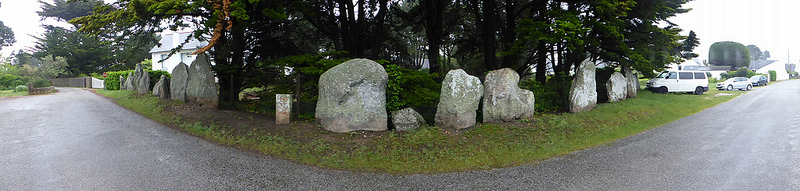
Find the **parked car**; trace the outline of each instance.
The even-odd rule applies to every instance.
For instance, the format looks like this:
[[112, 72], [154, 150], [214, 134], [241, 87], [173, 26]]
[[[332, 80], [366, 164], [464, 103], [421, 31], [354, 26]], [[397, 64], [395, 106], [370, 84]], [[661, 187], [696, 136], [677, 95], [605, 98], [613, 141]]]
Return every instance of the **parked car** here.
[[733, 89], [744, 90], [751, 90], [753, 86], [749, 79], [744, 77], [733, 77], [735, 78], [730, 78], [723, 82], [717, 84], [716, 87], [717, 89], [722, 90], [732, 91]]
[[679, 71], [665, 71], [661, 73], [656, 77], [648, 81], [646, 85], [646, 88], [651, 91], [664, 94], [670, 92], [691, 92], [697, 95], [700, 95], [709, 90], [708, 80], [705, 72], [697, 71], [677, 70]]
[[767, 77], [763, 75], [757, 75], [753, 76], [749, 79], [751, 82], [753, 86], [758, 86], [767, 85], [769, 81]]

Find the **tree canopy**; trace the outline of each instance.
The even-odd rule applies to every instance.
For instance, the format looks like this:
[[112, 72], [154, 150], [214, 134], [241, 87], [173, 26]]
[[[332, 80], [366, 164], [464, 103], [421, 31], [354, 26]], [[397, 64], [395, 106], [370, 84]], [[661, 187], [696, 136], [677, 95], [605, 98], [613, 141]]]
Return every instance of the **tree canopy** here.
[[[216, 64], [213, 69], [219, 80], [221, 102], [235, 101], [240, 90], [253, 84], [268, 85], [274, 81], [264, 78], [277, 78], [281, 67], [288, 65], [285, 58], [303, 58], [303, 54], [324, 59], [363, 58], [384, 61], [416, 70], [426, 63], [430, 73], [442, 75], [450, 69], [462, 68], [474, 75], [482, 76], [489, 70], [509, 67], [524, 75], [536, 74], [536, 80], [546, 84], [549, 80], [566, 81], [570, 76], [570, 70], [587, 58], [616, 66], [631, 67], [646, 74], [663, 68], [668, 64], [692, 57], [691, 50], [699, 44], [699, 39], [690, 31], [690, 37], [679, 36], [681, 29], [666, 19], [689, 10], [681, 7], [689, 0], [549, 0], [541, 1], [519, 0], [370, 0], [344, 1], [340, 0], [120, 0], [110, 4], [97, 5], [89, 15], [70, 20], [82, 32], [101, 38], [117, 39], [138, 34], [147, 34], [185, 27], [194, 28], [193, 37], [210, 42], [209, 46], [197, 53], [209, 53]], [[298, 85], [314, 78], [312, 73], [295, 72]], [[557, 78], [547, 78], [548, 73], [555, 74]], [[313, 62], [296, 62], [300, 65]]]
[[716, 42], [711, 45], [709, 49], [709, 64], [717, 66], [730, 66], [732, 71], [742, 67], [749, 67], [750, 63], [750, 53], [746, 47], [740, 43], [729, 41], [724, 41], [722, 42]]
[[2, 50], [2, 47], [6, 46], [10, 46], [14, 44], [16, 41], [13, 30], [9, 27], [5, 26], [3, 22], [1, 20], [0, 23], [0, 50]]

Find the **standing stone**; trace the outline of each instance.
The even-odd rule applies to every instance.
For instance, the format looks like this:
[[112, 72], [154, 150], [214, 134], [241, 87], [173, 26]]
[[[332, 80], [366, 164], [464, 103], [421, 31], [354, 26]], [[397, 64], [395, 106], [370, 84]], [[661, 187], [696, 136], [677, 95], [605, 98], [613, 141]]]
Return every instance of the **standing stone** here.
[[170, 98], [174, 100], [178, 100], [183, 102], [187, 102], [186, 92], [186, 88], [189, 80], [188, 67], [185, 63], [181, 62], [172, 70], [172, 78], [169, 84], [170, 94]]
[[353, 59], [334, 67], [322, 74], [319, 81], [319, 98], [317, 102], [316, 115], [316, 121], [326, 130], [340, 133], [345, 132], [364, 130], [373, 131], [384, 131], [388, 130], [386, 106], [386, 88], [388, 80], [388, 76], [383, 67], [379, 64], [373, 61], [365, 59]]
[[570, 112], [574, 113], [584, 111], [592, 110], [596, 106], [597, 102], [597, 95], [595, 79], [595, 63], [587, 59], [581, 63], [573, 81], [570, 91], [569, 96], [569, 108]]
[[416, 129], [427, 123], [422, 116], [412, 108], [407, 108], [392, 112], [392, 121], [396, 131], [408, 131]]
[[476, 112], [479, 107], [480, 100], [484, 92], [484, 88], [479, 78], [469, 75], [462, 69], [458, 69], [449, 71], [443, 80], [441, 89], [440, 100], [435, 117], [435, 122], [439, 127], [446, 128], [464, 129], [475, 126], [476, 122]]
[[133, 83], [132, 81], [133, 86], [132, 90], [138, 91], [140, 86], [141, 78], [143, 77], [144, 73], [144, 71], [141, 65], [141, 63], [140, 63], [138, 64], [137, 64], [133, 73]]
[[125, 83], [125, 77], [122, 75], [118, 76], [120, 77], [120, 85], [119, 83], [120, 90], [126, 90]]
[[623, 72], [626, 78], [627, 82], [627, 98], [635, 98], [638, 94], [639, 84], [638, 75], [634, 74], [632, 71], [629, 66], [623, 66]]
[[199, 54], [188, 69], [189, 79], [186, 89], [186, 94], [188, 101], [199, 105], [208, 109], [215, 109], [218, 105], [218, 91], [216, 87], [215, 77], [211, 71], [211, 65], [208, 56], [204, 54]]
[[170, 84], [169, 80], [166, 75], [161, 75], [160, 79], [159, 80], [154, 86], [153, 91], [153, 95], [155, 95], [163, 99], [168, 99], [170, 95], [169, 90], [170, 92], [170, 87], [169, 89]]
[[286, 124], [290, 123], [291, 119], [292, 94], [276, 94], [276, 124]]
[[136, 82], [137, 86], [136, 87], [139, 95], [140, 94], [146, 94], [150, 93], [149, 89], [150, 79], [148, 72], [142, 70], [142, 76], [140, 76]]
[[519, 75], [513, 70], [509, 68], [505, 68], [489, 72], [486, 77], [484, 82], [485, 92], [483, 99], [483, 123], [506, 122], [510, 122], [522, 119], [529, 119], [533, 117], [535, 108], [534, 105], [535, 100], [533, 92], [519, 88]]
[[607, 90], [608, 100], [610, 102], [615, 102], [625, 100], [627, 96], [628, 81], [622, 74], [618, 72], [614, 72], [606, 83], [605, 85]]
[[134, 85], [134, 79], [133, 74], [134, 73], [130, 72], [129, 73], [126, 80], [125, 81], [125, 89], [128, 90], [135, 90]]

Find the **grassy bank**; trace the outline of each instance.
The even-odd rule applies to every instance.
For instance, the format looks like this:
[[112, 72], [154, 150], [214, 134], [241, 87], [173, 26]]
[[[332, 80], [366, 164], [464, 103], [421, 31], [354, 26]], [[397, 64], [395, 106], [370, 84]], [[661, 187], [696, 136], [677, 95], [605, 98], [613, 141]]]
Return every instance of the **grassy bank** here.
[[327, 168], [359, 171], [403, 174], [424, 173], [437, 173], [506, 167], [527, 164], [579, 150], [590, 148], [654, 128], [693, 114], [731, 99], [746, 92], [735, 91], [723, 92], [712, 90], [701, 96], [686, 94], [653, 94], [646, 91], [640, 92], [638, 98], [616, 103], [600, 104], [595, 110], [574, 114], [543, 114], [530, 121], [522, 121], [513, 124], [495, 125], [483, 125], [467, 130], [457, 131], [426, 126], [411, 132], [382, 132], [369, 139], [363, 139], [364, 131], [339, 134], [330, 133], [305, 123], [294, 123], [291, 128], [315, 128], [311, 132], [298, 136], [287, 133], [260, 131], [258, 126], [243, 133], [225, 124], [181, 120], [179, 116], [165, 112], [164, 108], [176, 102], [161, 101], [151, 96], [131, 96], [133, 91], [110, 91], [98, 90], [97, 92], [113, 98], [121, 105], [163, 123], [172, 125], [190, 133], [224, 144], [255, 151], [297, 162]]
[[4, 97], [19, 96], [23, 96], [28, 95], [27, 91], [17, 92], [12, 91], [14, 90], [3, 90], [1, 91], [0, 92], [0, 97]]

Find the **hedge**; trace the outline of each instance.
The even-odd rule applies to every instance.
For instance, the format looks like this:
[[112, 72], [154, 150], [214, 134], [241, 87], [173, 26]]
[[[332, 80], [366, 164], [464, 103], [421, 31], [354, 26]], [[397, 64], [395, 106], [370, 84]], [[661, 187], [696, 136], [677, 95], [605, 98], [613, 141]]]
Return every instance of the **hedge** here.
[[[104, 82], [105, 88], [108, 90], [120, 90], [120, 83], [119, 79], [121, 75], [127, 78], [128, 73], [135, 71], [133, 70], [124, 70], [126, 71], [107, 72], [108, 76]], [[157, 70], [147, 70], [150, 77], [150, 89], [157, 83], [161, 75], [166, 75], [169, 80], [171, 76], [167, 71]]]
[[770, 70], [768, 71], [770, 75], [770, 81], [776, 81], [777, 79], [777, 72], [773, 70]]

